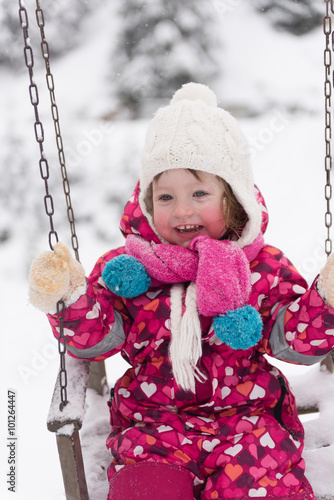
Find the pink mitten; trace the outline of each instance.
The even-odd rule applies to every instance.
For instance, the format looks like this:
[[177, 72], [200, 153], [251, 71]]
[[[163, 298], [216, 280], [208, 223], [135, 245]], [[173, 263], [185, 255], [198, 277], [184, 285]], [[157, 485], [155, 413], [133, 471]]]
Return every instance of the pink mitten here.
[[197, 285], [197, 301], [199, 312], [206, 316], [214, 316], [223, 314], [243, 306], [247, 303], [251, 288], [251, 276], [249, 264], [244, 252], [233, 242], [225, 240], [214, 240], [207, 236], [200, 236], [191, 241], [189, 249], [197, 251], [199, 256], [199, 260], [196, 283]]
[[197, 278], [197, 304], [200, 313], [206, 316], [213, 316], [213, 326], [215, 333], [220, 340], [235, 350], [246, 350], [256, 345], [262, 336], [262, 320], [260, 314], [251, 306], [247, 304], [251, 288], [251, 276], [249, 262], [244, 251], [233, 242], [224, 240], [213, 240], [206, 236], [200, 236], [191, 242], [190, 249], [198, 251], [199, 259]]

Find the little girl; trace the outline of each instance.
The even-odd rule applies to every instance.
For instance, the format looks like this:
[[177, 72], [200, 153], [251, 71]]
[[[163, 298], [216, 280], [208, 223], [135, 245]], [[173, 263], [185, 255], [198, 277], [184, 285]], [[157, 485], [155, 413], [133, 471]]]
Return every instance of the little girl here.
[[67, 306], [64, 323], [68, 351], [73, 357], [101, 361], [119, 352], [132, 365], [117, 382], [110, 402], [111, 432], [106, 442], [113, 458], [107, 472], [110, 483], [109, 500], [142, 499], [279, 499], [310, 500], [315, 498], [304, 474], [303, 445], [303, 428], [298, 418], [295, 401], [285, 377], [265, 359], [264, 353], [289, 362], [309, 365], [320, 361], [334, 346], [334, 267], [332, 258], [310, 288], [281, 251], [263, 242], [263, 234], [267, 225], [267, 212], [261, 195], [254, 185], [246, 143], [235, 120], [217, 105], [215, 94], [204, 85], [189, 83], [176, 92], [169, 106], [160, 108], [150, 124], [143, 153], [140, 180], [120, 222], [126, 245], [101, 256], [88, 279], [62, 243], [55, 244], [54, 252], [46, 252], [33, 262], [30, 274], [30, 297], [33, 304], [47, 313], [55, 336], [60, 336], [55, 304], [62, 298]]

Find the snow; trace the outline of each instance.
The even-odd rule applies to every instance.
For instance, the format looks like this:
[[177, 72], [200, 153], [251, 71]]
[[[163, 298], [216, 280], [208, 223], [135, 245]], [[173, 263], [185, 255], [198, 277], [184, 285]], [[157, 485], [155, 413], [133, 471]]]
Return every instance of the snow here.
[[[324, 170], [323, 61], [324, 39], [322, 28], [300, 38], [273, 31], [265, 20], [244, 3], [227, 1], [228, 9], [217, 9], [224, 3], [215, 1], [210, 3], [221, 23], [223, 77], [212, 85], [222, 105], [236, 114], [250, 141], [256, 181], [265, 197], [271, 219], [265, 240], [282, 249], [310, 283], [325, 261], [324, 192], [325, 174]], [[9, 469], [7, 439], [7, 390], [16, 393], [16, 500], [65, 499], [55, 437], [47, 430], [46, 423], [53, 389], [59, 367], [58, 350], [46, 318], [28, 304], [27, 291], [28, 268], [32, 258], [47, 249], [47, 221], [43, 213], [42, 182], [38, 175], [38, 153], [33, 134], [33, 112], [28, 93], [28, 77], [24, 69], [12, 70], [1, 68], [0, 120], [1, 160], [8, 164], [10, 174], [19, 186], [19, 196], [0, 201], [1, 217], [10, 217], [14, 229], [12, 238], [0, 244], [0, 291], [2, 344], [1, 348], [0, 437], [1, 499], [13, 498], [6, 484]], [[122, 242], [118, 227], [121, 208], [131, 193], [137, 177], [140, 149], [144, 139], [148, 119], [106, 121], [113, 108], [112, 86], [106, 72], [106, 65], [117, 22], [112, 15], [111, 2], [102, 2], [100, 9], [85, 22], [85, 36], [78, 47], [53, 64], [62, 131], [68, 142], [69, 173], [74, 179], [71, 189], [73, 204], [79, 217], [77, 225], [81, 260], [88, 273], [98, 256]], [[306, 444], [304, 454], [307, 466], [307, 475], [317, 494], [328, 495], [334, 491], [334, 442], [333, 427], [334, 403], [334, 376], [320, 371], [319, 366], [309, 368], [274, 362], [287, 374], [301, 404], [320, 404], [320, 415], [305, 416]], [[81, 434], [88, 484], [92, 500], [106, 498], [108, 487], [105, 476], [109, 458], [104, 442], [110, 430], [106, 400], [89, 390], [87, 394], [86, 414]], [[56, 226], [65, 227], [65, 210], [58, 177], [55, 182]], [[106, 362], [110, 387], [125, 369], [125, 363], [119, 356]], [[46, 90], [40, 90], [41, 120], [47, 120], [48, 108]], [[79, 398], [70, 395], [77, 417], [82, 418], [84, 411]], [[36, 69], [35, 80], [41, 88], [44, 84], [42, 69]], [[24, 202], [26, 207], [18, 218], [14, 209]], [[15, 138], [24, 142], [24, 150], [15, 148]], [[46, 139], [46, 153], [50, 150], [52, 140]], [[12, 215], [1, 208], [10, 206]], [[52, 164], [51, 175], [56, 171]], [[51, 161], [56, 153], [50, 153]]]
[[[85, 390], [87, 385], [89, 372], [89, 363], [84, 361], [71, 358], [66, 355], [65, 360], [65, 364], [67, 372], [73, 374], [69, 377], [67, 377], [67, 398], [68, 402], [62, 410], [59, 409], [59, 401], [61, 401], [59, 379], [56, 384], [54, 396], [51, 403], [47, 420], [50, 427], [55, 421], [57, 426], [71, 419], [79, 422], [80, 428], [84, 419], [85, 413]], [[62, 434], [68, 434], [63, 428], [67, 426], [61, 426]]]

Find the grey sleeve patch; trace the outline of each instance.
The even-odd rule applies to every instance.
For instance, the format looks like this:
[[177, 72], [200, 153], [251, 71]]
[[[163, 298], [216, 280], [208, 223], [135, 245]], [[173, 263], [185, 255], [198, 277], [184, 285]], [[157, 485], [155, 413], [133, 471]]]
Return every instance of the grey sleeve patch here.
[[305, 355], [293, 350], [286, 341], [284, 327], [284, 319], [286, 310], [289, 306], [286, 306], [280, 310], [278, 314], [275, 322], [272, 329], [269, 339], [269, 343], [271, 347], [273, 356], [278, 359], [305, 365], [311, 365], [319, 362], [326, 357], [326, 355], [320, 356]]
[[116, 311], [114, 311], [115, 321], [111, 329], [108, 334], [96, 345], [86, 349], [81, 349], [70, 346], [67, 346], [67, 350], [71, 353], [81, 358], [87, 359], [94, 358], [111, 350], [117, 347], [123, 343], [125, 339], [125, 335], [123, 327], [123, 321], [121, 315]]

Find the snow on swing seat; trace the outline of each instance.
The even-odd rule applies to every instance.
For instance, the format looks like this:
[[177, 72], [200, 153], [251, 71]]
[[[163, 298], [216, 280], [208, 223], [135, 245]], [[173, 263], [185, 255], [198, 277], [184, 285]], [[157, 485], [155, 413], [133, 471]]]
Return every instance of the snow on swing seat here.
[[79, 360], [66, 355], [67, 385], [67, 395], [68, 403], [61, 411], [59, 408], [59, 403], [61, 400], [60, 393], [59, 374], [56, 382], [47, 420], [48, 429], [52, 432], [57, 432], [59, 429], [59, 433], [66, 434], [67, 429], [71, 435], [71, 428], [77, 430], [81, 428], [85, 413], [85, 406], [86, 390], [88, 382], [90, 363], [89, 361]]

